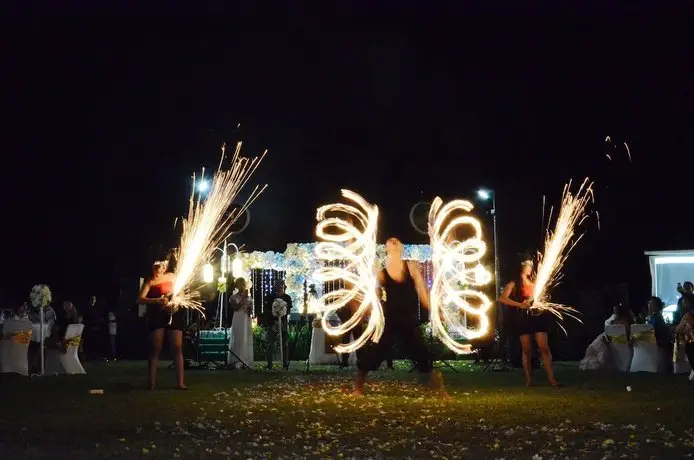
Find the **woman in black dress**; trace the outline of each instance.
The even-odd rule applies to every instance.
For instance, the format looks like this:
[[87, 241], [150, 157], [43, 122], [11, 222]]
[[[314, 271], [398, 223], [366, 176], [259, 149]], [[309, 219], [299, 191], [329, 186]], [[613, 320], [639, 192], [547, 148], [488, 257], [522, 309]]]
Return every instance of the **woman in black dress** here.
[[509, 307], [507, 311], [508, 318], [506, 325], [509, 335], [518, 335], [522, 349], [522, 362], [527, 385], [532, 386], [532, 339], [534, 335], [549, 383], [553, 386], [560, 386], [554, 376], [551, 352], [548, 343], [548, 332], [552, 323], [551, 313], [531, 308], [534, 288], [533, 271], [533, 260], [526, 260], [521, 263], [518, 279], [507, 284], [498, 300]]
[[152, 278], [144, 283], [139, 294], [138, 303], [147, 305], [147, 312], [146, 316], [151, 348], [149, 359], [149, 388], [154, 390], [160, 354], [163, 346], [165, 331], [168, 331], [168, 339], [171, 347], [176, 369], [177, 389], [187, 390], [184, 381], [184, 360], [182, 351], [183, 331], [185, 324], [185, 313], [183, 309], [174, 312], [169, 305], [169, 297], [172, 292], [175, 279], [174, 274], [167, 271], [168, 265], [167, 261], [158, 261], [153, 264]]

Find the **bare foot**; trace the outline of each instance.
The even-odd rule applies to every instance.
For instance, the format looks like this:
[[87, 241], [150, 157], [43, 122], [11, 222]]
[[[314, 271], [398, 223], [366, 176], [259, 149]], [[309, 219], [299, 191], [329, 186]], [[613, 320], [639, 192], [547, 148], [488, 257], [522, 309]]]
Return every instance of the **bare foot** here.
[[442, 389], [436, 392], [438, 397], [442, 400], [448, 401], [453, 399], [451, 395], [446, 391]]
[[530, 387], [534, 386], [534, 384], [532, 380], [528, 380], [527, 382], [526, 380], [526, 387]]
[[188, 390], [189, 388], [187, 386], [183, 385], [178, 385], [177, 388], [179, 390]]
[[356, 388], [351, 392], [351, 396], [356, 397], [363, 397], [364, 395], [363, 390], [358, 388]]
[[550, 384], [552, 387], [559, 388], [564, 386], [564, 385], [555, 380], [553, 381], [551, 381]]

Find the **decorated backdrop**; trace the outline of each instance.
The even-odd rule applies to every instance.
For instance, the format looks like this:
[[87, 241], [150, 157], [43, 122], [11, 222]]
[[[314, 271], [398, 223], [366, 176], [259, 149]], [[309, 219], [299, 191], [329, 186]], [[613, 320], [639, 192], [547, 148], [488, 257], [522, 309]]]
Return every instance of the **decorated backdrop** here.
[[[321, 267], [321, 262], [315, 256], [315, 243], [289, 243], [284, 253], [270, 251], [266, 252], [254, 252], [242, 254], [244, 274], [245, 278], [255, 280], [260, 276], [258, 271], [253, 277], [253, 270], [271, 270], [282, 275], [274, 275], [284, 277], [287, 288], [287, 294], [293, 299], [293, 312], [302, 312], [305, 295], [305, 288], [314, 283], [319, 298], [323, 294], [323, 284], [317, 281], [313, 276], [317, 269]], [[431, 250], [429, 245], [404, 245], [404, 259], [417, 261], [429, 287], [431, 284], [431, 268], [428, 262], [431, 257]], [[378, 245], [377, 250], [379, 261], [383, 266], [385, 262], [385, 245]], [[264, 294], [270, 285], [268, 280], [268, 285], [261, 288]]]

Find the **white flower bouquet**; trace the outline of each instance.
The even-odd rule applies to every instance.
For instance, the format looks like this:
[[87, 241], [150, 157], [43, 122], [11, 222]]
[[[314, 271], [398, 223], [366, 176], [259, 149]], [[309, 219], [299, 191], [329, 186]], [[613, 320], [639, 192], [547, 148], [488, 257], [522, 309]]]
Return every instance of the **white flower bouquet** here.
[[272, 312], [273, 316], [278, 317], [282, 317], [287, 315], [287, 309], [288, 305], [283, 299], [278, 298], [273, 301], [272, 308]]
[[29, 297], [30, 302], [33, 308], [38, 308], [45, 307], [49, 305], [52, 301], [52, 294], [48, 286], [44, 284], [40, 284], [34, 286], [31, 290]]

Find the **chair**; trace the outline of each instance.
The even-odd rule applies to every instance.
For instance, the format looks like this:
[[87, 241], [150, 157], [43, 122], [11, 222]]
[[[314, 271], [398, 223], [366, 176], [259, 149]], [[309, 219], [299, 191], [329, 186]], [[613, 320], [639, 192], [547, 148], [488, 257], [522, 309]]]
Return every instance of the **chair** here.
[[0, 343], [0, 373], [16, 373], [24, 376], [28, 376], [28, 350], [31, 339], [32, 331], [31, 324], [28, 319], [8, 319], [4, 321], [3, 330], [3, 337]]
[[614, 361], [614, 365], [619, 371], [627, 372], [630, 368], [632, 356], [632, 348], [628, 341], [626, 334], [626, 327], [622, 325], [605, 325], [605, 334], [610, 340], [610, 349]]
[[86, 374], [78, 355], [79, 347], [84, 327], [84, 324], [72, 324], [67, 327], [65, 335], [66, 347], [66, 352], [64, 353], [60, 350], [46, 350], [45, 375], [64, 374], [72, 375], [79, 374]]
[[654, 373], [658, 372], [660, 355], [657, 344], [654, 329], [651, 325], [643, 324], [636, 324], [631, 326], [631, 336], [633, 347], [633, 356], [630, 368], [630, 372], [649, 372]]
[[[308, 363], [317, 365], [324, 364], [339, 364], [341, 361], [341, 356], [334, 351], [333, 347], [341, 342], [340, 337], [328, 337], [324, 330], [320, 327], [312, 327], [311, 343]], [[352, 352], [348, 359], [348, 365], [356, 365], [356, 353]], [[334, 326], [340, 323], [339, 319], [336, 314], [331, 322]], [[320, 319], [313, 321], [320, 322]]]

